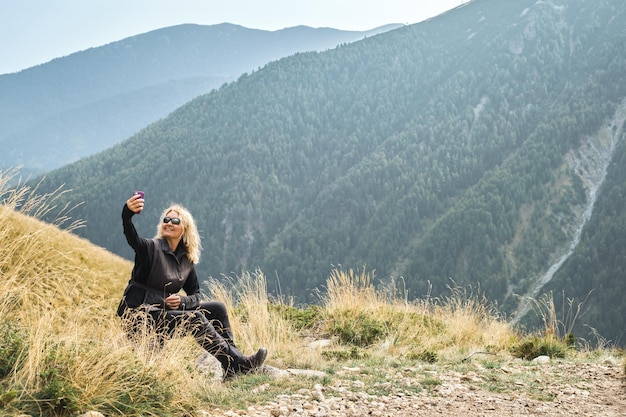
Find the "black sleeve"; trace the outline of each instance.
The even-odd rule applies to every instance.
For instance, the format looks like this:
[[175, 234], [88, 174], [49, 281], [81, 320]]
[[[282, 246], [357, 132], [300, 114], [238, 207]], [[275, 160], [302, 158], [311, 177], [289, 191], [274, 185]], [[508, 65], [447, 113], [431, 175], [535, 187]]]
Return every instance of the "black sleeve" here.
[[123, 230], [124, 234], [129, 245], [135, 251], [136, 255], [142, 258], [148, 258], [148, 248], [147, 239], [140, 238], [132, 222], [132, 218], [135, 213], [131, 210], [124, 204], [122, 212], [122, 216]]
[[[122, 213], [122, 217], [124, 234], [128, 243], [135, 251], [134, 264], [131, 276], [131, 280], [145, 285], [149, 285], [149, 276], [153, 260], [153, 253], [154, 243], [152, 239], [141, 238], [138, 234], [132, 222], [132, 217], [135, 213], [130, 210], [125, 204]], [[144, 301], [145, 291], [137, 287], [129, 288], [127, 296], [129, 304], [134, 307], [139, 305]]]

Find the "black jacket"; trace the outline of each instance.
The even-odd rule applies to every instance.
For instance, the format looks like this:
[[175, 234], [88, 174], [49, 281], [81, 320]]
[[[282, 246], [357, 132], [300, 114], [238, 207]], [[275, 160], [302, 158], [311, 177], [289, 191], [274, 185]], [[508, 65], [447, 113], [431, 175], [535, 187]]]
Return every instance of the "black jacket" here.
[[200, 299], [200, 289], [194, 266], [187, 257], [187, 250], [182, 239], [175, 251], [171, 251], [167, 242], [164, 238], [156, 239], [147, 239], [139, 236], [132, 222], [133, 213], [125, 204], [122, 213], [123, 230], [128, 243], [135, 252], [135, 261], [130, 280], [126, 288], [118, 309], [117, 314], [121, 316], [127, 308], [135, 308], [140, 307], [165, 309], [164, 299], [170, 295], [177, 293], [182, 289], [186, 295], [181, 295], [181, 303], [180, 310], [190, 310], [198, 307]]

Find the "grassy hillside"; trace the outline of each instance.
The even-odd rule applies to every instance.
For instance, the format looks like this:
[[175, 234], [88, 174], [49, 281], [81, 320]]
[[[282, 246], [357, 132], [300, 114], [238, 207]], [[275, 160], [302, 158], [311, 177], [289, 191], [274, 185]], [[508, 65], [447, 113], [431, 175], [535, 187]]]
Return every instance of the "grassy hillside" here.
[[[376, 290], [372, 284], [373, 274], [366, 271], [336, 270], [327, 278], [325, 292], [319, 294], [320, 306], [300, 309], [285, 301], [268, 299], [265, 277], [261, 271], [233, 277], [229, 286], [213, 281], [207, 297], [224, 300], [233, 314], [233, 327], [239, 346], [247, 352], [263, 343], [270, 351], [269, 365], [281, 368], [302, 368], [322, 371], [324, 375], [293, 378], [275, 378], [270, 375], [252, 375], [224, 384], [195, 365], [201, 352], [192, 340], [184, 338], [168, 343], [162, 351], [151, 351], [148, 338], [130, 343], [124, 336], [114, 311], [131, 269], [130, 263], [56, 226], [43, 223], [33, 217], [55, 209], [55, 194], [37, 197], [30, 188], [9, 188], [7, 176], [0, 175], [1, 214], [4, 220], [0, 226], [0, 292], [3, 296], [0, 301], [0, 416], [11, 416], [23, 413], [45, 416], [74, 416], [81, 412], [96, 410], [108, 416], [201, 416], [203, 410], [239, 409], [251, 404], [261, 404], [280, 394], [290, 393], [319, 384], [328, 385], [340, 377], [341, 369], [358, 364], [370, 370], [361, 376], [380, 394], [393, 391], [393, 384], [382, 384], [389, 369], [403, 369], [421, 364], [459, 364], [479, 351], [485, 358], [479, 362], [497, 368], [510, 357], [531, 359], [540, 354], [563, 358], [578, 355], [554, 315], [545, 310], [546, 332], [540, 335], [522, 335], [512, 330], [479, 294], [457, 288], [447, 297], [409, 302], [400, 294]], [[307, 342], [328, 338], [332, 344], [323, 348], [306, 348]], [[439, 384], [424, 368], [421, 388]]]

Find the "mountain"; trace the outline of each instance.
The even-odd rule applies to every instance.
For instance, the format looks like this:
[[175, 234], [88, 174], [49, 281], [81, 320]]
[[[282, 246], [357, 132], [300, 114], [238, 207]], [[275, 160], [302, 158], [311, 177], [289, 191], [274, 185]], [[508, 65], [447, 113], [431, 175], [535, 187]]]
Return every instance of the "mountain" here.
[[451, 285], [482, 293], [503, 313], [521, 322], [529, 308], [525, 297], [540, 298], [544, 292], [558, 290], [569, 299], [584, 301], [584, 310], [576, 318], [576, 334], [587, 337], [589, 325], [610, 340], [619, 340], [623, 331], [626, 305], [615, 301], [625, 293], [622, 250], [607, 247], [609, 240], [623, 235], [625, 215], [618, 207], [626, 186], [623, 170], [616, 166], [623, 162], [626, 93], [626, 5], [620, 0], [583, 1], [477, 0], [428, 21], [407, 26], [324, 52], [299, 53], [271, 63], [192, 101], [112, 148], [49, 173], [39, 187], [50, 191], [65, 183], [74, 202], [84, 202], [73, 214], [88, 223], [80, 233], [91, 241], [127, 258], [133, 256], [121, 233], [120, 210], [134, 188], [146, 191], [146, 210], [134, 219], [142, 236], [151, 236], [160, 211], [173, 200], [189, 207], [201, 228], [204, 251], [198, 270], [200, 278], [259, 268], [271, 279], [277, 292], [303, 302], [316, 302], [315, 293], [334, 266], [375, 270], [380, 285], [408, 298], [445, 297]]
[[0, 144], [4, 150], [0, 158], [0, 169], [24, 164], [27, 171], [42, 172], [59, 167], [109, 147], [133, 134], [150, 123], [163, 117], [184, 103], [270, 61], [299, 52], [324, 50], [398, 27], [393, 24], [367, 31], [344, 31], [327, 28], [294, 27], [276, 31], [257, 30], [225, 23], [220, 25], [204, 26], [187, 24], [157, 30], [79, 52], [12, 74], [0, 75]]

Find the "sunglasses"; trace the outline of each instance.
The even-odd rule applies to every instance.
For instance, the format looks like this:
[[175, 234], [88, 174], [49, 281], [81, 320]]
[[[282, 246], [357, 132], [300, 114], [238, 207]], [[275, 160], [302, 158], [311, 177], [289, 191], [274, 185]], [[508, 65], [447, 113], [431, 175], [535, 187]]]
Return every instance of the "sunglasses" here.
[[163, 223], [168, 223], [171, 221], [172, 224], [174, 225], [178, 225], [180, 224], [180, 220], [181, 219], [177, 218], [164, 217], [163, 219]]

